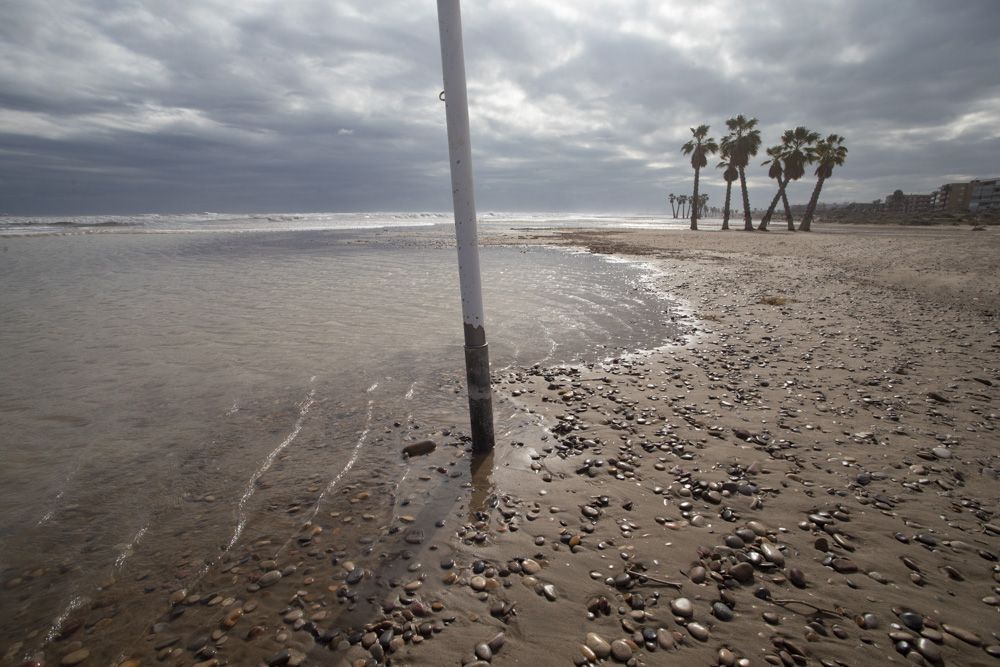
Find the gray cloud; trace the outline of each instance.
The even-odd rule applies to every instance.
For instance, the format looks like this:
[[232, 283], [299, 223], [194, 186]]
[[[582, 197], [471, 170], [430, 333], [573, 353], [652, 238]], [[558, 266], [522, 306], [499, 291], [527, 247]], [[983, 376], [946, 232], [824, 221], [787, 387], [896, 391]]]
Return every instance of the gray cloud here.
[[[768, 3], [540, 0], [485, 0], [463, 6], [478, 199], [480, 210], [662, 211], [666, 192], [687, 192], [692, 174], [678, 149], [693, 124], [709, 123], [718, 138], [727, 118], [739, 112], [760, 118], [765, 144], [774, 143], [784, 128], [800, 124], [848, 137], [849, 159], [824, 189], [824, 200], [871, 200], [893, 190], [926, 191], [948, 180], [994, 175], [1000, 146], [1000, 44], [993, 33], [1000, 22], [1000, 5], [991, 0], [944, 4], [929, 0], [774, 2]], [[374, 3], [325, 0], [179, 3], [162, 0], [15, 0], [0, 6], [0, 212], [25, 213], [172, 211], [442, 210], [450, 207], [435, 4], [419, 0]], [[752, 202], [764, 206], [773, 192], [764, 169], [750, 173]], [[722, 199], [723, 183], [713, 168], [701, 181], [714, 202]], [[807, 199], [812, 184], [806, 178], [794, 188], [793, 200]]]

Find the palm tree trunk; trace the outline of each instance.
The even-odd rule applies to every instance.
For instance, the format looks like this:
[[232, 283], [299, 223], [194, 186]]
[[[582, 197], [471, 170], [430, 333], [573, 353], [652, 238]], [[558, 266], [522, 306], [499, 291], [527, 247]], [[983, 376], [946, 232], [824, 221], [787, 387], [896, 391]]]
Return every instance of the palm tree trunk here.
[[695, 168], [695, 172], [693, 194], [693, 199], [694, 203], [692, 210], [690, 229], [696, 231], [698, 230], [697, 221], [699, 212], [697, 203], [699, 200], [699, 182], [700, 168]]
[[727, 181], [725, 201], [724, 206], [722, 230], [729, 230], [730, 208], [732, 181]]
[[796, 231], [793, 217], [787, 196], [787, 180], [786, 183], [786, 188], [782, 192], [782, 199], [784, 206], [788, 227], [788, 231]]
[[818, 200], [825, 178], [821, 176], [817, 178], [817, 182], [807, 207], [806, 211], [799, 228], [800, 231], [811, 231], [811, 223]]
[[779, 175], [778, 180], [778, 189], [759, 225], [758, 230], [766, 231], [778, 202], [784, 195], [785, 187], [787, 185], [788, 179], [782, 180]]
[[755, 231], [752, 222], [747, 186], [746, 185], [745, 172], [743, 167], [738, 167], [743, 204], [744, 225], [744, 231]]

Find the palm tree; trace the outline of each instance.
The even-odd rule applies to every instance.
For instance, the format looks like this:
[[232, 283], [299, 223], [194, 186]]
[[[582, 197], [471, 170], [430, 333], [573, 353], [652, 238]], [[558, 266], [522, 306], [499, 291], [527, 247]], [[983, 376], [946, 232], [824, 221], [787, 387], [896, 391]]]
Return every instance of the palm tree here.
[[709, 194], [701, 194], [699, 197], [699, 216], [703, 215], [709, 198]]
[[671, 206], [673, 217], [675, 220], [678, 216], [675, 206], [676, 196], [672, 193], [670, 193], [668, 199]]
[[800, 231], [811, 231], [811, 224], [822, 187], [826, 179], [831, 178], [834, 167], [843, 165], [846, 160], [848, 150], [844, 144], [845, 138], [836, 134], [831, 134], [824, 139], [819, 140], [814, 147], [809, 148], [806, 155], [808, 161], [819, 163], [815, 172], [818, 179], [800, 226]]
[[699, 191], [699, 177], [701, 168], [707, 166], [707, 156], [718, 152], [718, 145], [714, 138], [708, 137], [709, 125], [702, 125], [691, 129], [693, 137], [681, 147], [682, 153], [686, 155], [691, 155], [691, 165], [695, 171], [694, 186], [692, 199], [691, 230], [697, 230], [697, 220], [700, 212], [699, 207], [700, 200]]
[[769, 178], [777, 180], [778, 188], [766, 212], [757, 228], [760, 231], [767, 231], [767, 226], [773, 214], [773, 212], [784, 191], [785, 182], [783, 179], [783, 168], [782, 161], [783, 145], [776, 145], [765, 149], [769, 159], [763, 162], [762, 166], [769, 166], [768, 173]]
[[726, 182], [726, 192], [723, 210], [723, 219], [722, 230], [729, 230], [730, 208], [732, 183], [738, 178], [738, 171], [735, 166], [731, 163], [727, 148], [724, 144], [719, 154], [724, 158], [716, 167], [724, 169], [723, 177]]
[[767, 152], [770, 158], [764, 165], [770, 165], [769, 177], [777, 179], [779, 188], [766, 213], [761, 222], [759, 229], [766, 229], [772, 217], [779, 198], [783, 200], [789, 231], [795, 231], [793, 219], [787, 197], [787, 186], [790, 181], [796, 181], [804, 175], [808, 149], [820, 138], [819, 134], [801, 126], [783, 132], [781, 145], [769, 148]]
[[721, 140], [723, 148], [730, 146], [730, 163], [736, 168], [740, 181], [743, 203], [744, 231], [753, 231], [748, 191], [746, 184], [745, 169], [749, 163], [749, 159], [757, 153], [761, 144], [760, 132], [756, 127], [758, 120], [754, 118], [747, 119], [740, 113], [735, 117], [727, 120], [726, 124], [731, 133]]
[[687, 195], [679, 195], [677, 199], [679, 211], [682, 218], [686, 217], [686, 207], [688, 199]]

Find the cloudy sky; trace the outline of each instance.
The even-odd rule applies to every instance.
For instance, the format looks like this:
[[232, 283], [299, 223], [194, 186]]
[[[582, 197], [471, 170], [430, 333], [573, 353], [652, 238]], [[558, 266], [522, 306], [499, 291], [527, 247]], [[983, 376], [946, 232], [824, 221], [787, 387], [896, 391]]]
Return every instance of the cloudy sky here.
[[[824, 201], [871, 200], [894, 190], [927, 191], [945, 182], [1000, 175], [1000, 3], [996, 0], [774, 0], [763, 2], [700, 0], [465, 0], [463, 14], [479, 210], [538, 210], [640, 212], [663, 210], [665, 194], [689, 191], [692, 171], [678, 150], [695, 124], [709, 123], [716, 138], [724, 132], [724, 120], [740, 112], [760, 119], [765, 146], [775, 142], [784, 128], [799, 125], [847, 136], [849, 161], [824, 188]], [[16, 214], [217, 211], [449, 210], [450, 204], [436, 8], [433, 0], [6, 0], [0, 4], [0, 211]], [[773, 191], [764, 168], [754, 166], [749, 178], [753, 205], [765, 206]], [[714, 168], [702, 177], [713, 204], [722, 201], [721, 177]], [[806, 201], [812, 184], [802, 181], [791, 192], [793, 201]]]

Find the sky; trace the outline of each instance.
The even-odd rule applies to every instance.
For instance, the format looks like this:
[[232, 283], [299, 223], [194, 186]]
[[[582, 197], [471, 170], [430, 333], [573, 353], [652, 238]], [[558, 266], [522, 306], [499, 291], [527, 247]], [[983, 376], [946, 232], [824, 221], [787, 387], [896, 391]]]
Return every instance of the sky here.
[[[783, 129], [799, 125], [846, 137], [849, 158], [824, 186], [822, 202], [871, 201], [894, 191], [927, 192], [945, 183], [1000, 175], [1000, 3], [996, 0], [771, 0], [764, 2], [705, 0], [466, 0], [463, 16], [478, 211], [664, 212], [667, 193], [690, 194], [693, 170], [679, 150], [693, 127], [706, 122], [717, 139], [725, 134], [725, 120], [739, 113], [758, 118], [764, 144], [748, 175], [752, 206], [765, 207], [775, 191], [763, 162], [763, 148], [777, 142]], [[451, 207], [436, 5], [430, 0], [196, 0], [6, 0], [0, 4], [0, 213], [25, 215], [166, 212], [446, 211]], [[712, 205], [721, 205], [724, 184], [713, 160], [700, 179]], [[788, 187], [792, 202], [807, 202], [814, 181], [811, 174]]]

